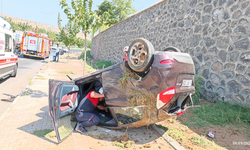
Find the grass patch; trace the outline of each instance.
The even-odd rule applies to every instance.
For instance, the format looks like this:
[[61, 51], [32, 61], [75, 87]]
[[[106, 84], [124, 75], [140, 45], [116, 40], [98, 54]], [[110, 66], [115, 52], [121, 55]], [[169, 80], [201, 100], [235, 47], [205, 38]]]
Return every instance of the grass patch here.
[[215, 144], [212, 140], [212, 142], [206, 139], [206, 137], [202, 136], [197, 137], [193, 136], [192, 135], [191, 142], [193, 143], [200, 146], [205, 147], [208, 145], [214, 146]]
[[[246, 107], [239, 105], [240, 104], [232, 105], [227, 102], [218, 102], [214, 104], [205, 104], [200, 107], [191, 109], [191, 115], [188, 116], [188, 121], [186, 122], [188, 126], [205, 127], [205, 126], [216, 125], [222, 126], [231, 125], [235, 126], [236, 125], [245, 124], [250, 125], [250, 109]], [[185, 113], [184, 116], [185, 118]]]
[[37, 78], [35, 79], [42, 80], [47, 80], [47, 78]]
[[181, 124], [177, 121], [174, 121], [174, 119], [170, 119], [173, 120], [168, 124], [169, 126], [158, 124], [156, 126], [162, 129], [167, 132], [168, 135], [174, 139], [183, 146], [187, 149], [202, 149], [206, 147], [206, 149], [221, 149], [212, 141], [208, 140], [205, 136], [201, 136], [195, 133], [191, 133], [193, 132], [186, 126]]
[[177, 129], [172, 128], [168, 128], [167, 132], [169, 136], [170, 136], [176, 140], [177, 142], [182, 143], [183, 141], [187, 141], [187, 139], [182, 131], [181, 131]]
[[[87, 61], [86, 63], [90, 66], [95, 69], [102, 69], [113, 65], [114, 64], [109, 61], [95, 61], [91, 54], [90, 55], [90, 51], [89, 49], [86, 53], [86, 61]], [[84, 51], [83, 51], [80, 56], [80, 60], [81, 58], [84, 62]]]
[[63, 74], [76, 74], [72, 71], [61, 71], [58, 73]]
[[28, 77], [28, 84], [31, 85], [32, 83], [32, 78], [30, 77]]
[[202, 78], [200, 76], [200, 72], [197, 76], [196, 75], [194, 79], [195, 85], [195, 93], [192, 97], [194, 105], [200, 104], [200, 100], [202, 97], [201, 91], [201, 87], [205, 85], [204, 84]]
[[30, 89], [26, 88], [22, 91], [22, 95], [29, 95], [33, 93], [34, 92]]

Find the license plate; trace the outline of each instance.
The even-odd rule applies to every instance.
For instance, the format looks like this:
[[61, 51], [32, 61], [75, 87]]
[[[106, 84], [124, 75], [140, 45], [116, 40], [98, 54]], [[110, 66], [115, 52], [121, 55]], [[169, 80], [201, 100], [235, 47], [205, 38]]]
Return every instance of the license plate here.
[[182, 86], [192, 86], [192, 80], [183, 80], [182, 82]]

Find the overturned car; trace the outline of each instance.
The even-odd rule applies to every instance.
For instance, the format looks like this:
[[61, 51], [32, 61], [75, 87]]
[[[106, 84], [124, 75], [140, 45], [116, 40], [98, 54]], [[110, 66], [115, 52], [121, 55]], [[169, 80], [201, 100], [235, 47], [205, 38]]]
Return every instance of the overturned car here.
[[138, 127], [154, 123], [165, 119], [169, 117], [182, 114], [188, 107], [190, 103], [191, 97], [195, 92], [194, 81], [195, 70], [193, 61], [190, 55], [186, 53], [182, 53], [177, 48], [171, 47], [166, 48], [164, 51], [155, 51], [153, 45], [146, 39], [141, 38], [136, 40], [129, 46], [128, 55], [128, 60], [79, 78], [69, 81], [49, 80], [49, 114], [52, 119], [58, 142], [60, 142], [72, 132], [76, 124], [74, 113], [79, 103], [90, 91], [94, 90], [95, 82], [100, 81], [102, 84], [105, 97], [105, 105], [109, 106], [109, 113], [99, 111], [100, 122], [99, 125], [110, 129], [133, 128]]

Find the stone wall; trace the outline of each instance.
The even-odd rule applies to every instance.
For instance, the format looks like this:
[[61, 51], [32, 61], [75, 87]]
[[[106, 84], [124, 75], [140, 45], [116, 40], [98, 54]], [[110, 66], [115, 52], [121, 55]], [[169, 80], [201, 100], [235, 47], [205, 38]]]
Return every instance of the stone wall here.
[[178, 48], [183, 52], [187, 52], [192, 56], [195, 63], [196, 72], [202, 79], [203, 86], [201, 90], [206, 99], [212, 101], [216, 100], [217, 95], [226, 101], [237, 102], [250, 106], [250, 44], [249, 40], [250, 30], [250, 0], [168, 0], [159, 3], [117, 24], [93, 38], [92, 42], [91, 53], [96, 59], [105, 60], [109, 60], [113, 62], [121, 62], [123, 55], [123, 48], [137, 38], [142, 37], [152, 42], [156, 50], [160, 51], [169, 46], [174, 46]]

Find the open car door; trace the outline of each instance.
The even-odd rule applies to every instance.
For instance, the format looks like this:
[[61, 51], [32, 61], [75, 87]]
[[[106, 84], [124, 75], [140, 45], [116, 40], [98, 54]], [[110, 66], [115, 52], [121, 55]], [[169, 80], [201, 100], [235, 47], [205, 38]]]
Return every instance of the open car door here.
[[49, 113], [51, 118], [53, 122], [55, 132], [58, 142], [59, 143], [71, 134], [74, 129], [76, 122], [72, 121], [71, 116], [74, 116], [74, 112], [78, 104], [79, 95], [78, 93], [79, 89], [77, 85], [75, 85], [73, 81], [67, 81], [49, 80]]

